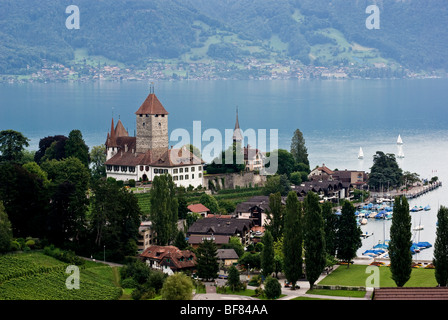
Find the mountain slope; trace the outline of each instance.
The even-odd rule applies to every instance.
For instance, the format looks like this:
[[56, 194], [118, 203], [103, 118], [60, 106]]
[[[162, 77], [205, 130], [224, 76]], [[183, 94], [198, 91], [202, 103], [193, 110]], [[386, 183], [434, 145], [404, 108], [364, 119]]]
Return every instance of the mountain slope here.
[[397, 63], [413, 70], [427, 70], [448, 69], [448, 29], [444, 27], [448, 18], [448, 3], [443, 0], [376, 1], [380, 10], [380, 30], [368, 30], [364, 24], [368, 16], [365, 9], [373, 2], [364, 0], [138, 0], [93, 1], [89, 0], [71, 1], [80, 9], [80, 30], [70, 30], [65, 27], [67, 1], [58, 0], [40, 0], [36, 5], [26, 0], [2, 0], [0, 4], [0, 74], [23, 74], [30, 73], [42, 67], [42, 60], [67, 64], [74, 60], [76, 48], [86, 50], [89, 55], [100, 56], [129, 65], [144, 66], [155, 59], [173, 59], [186, 62], [223, 60], [232, 61], [248, 58], [266, 59], [273, 62], [279, 59], [295, 59], [306, 65], [367, 65], [375, 63]]

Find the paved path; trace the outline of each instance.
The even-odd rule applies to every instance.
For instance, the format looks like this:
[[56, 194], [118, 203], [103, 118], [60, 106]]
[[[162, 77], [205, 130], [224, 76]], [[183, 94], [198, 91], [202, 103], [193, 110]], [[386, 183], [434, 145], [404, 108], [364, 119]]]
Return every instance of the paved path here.
[[[373, 291], [368, 289], [365, 297], [361, 298], [338, 296], [329, 296], [309, 294], [305, 293], [309, 290], [310, 286], [308, 281], [298, 281], [296, 285], [301, 287], [299, 289], [293, 290], [284, 287], [285, 278], [279, 279], [279, 281], [282, 286], [282, 293], [284, 296], [277, 300], [290, 300], [297, 297], [305, 297], [322, 299], [341, 300], [370, 300]], [[255, 298], [246, 296], [223, 294], [216, 294], [216, 288], [213, 283], [206, 283], [206, 294], [195, 294], [192, 300], [259, 300]], [[374, 260], [361, 258], [359, 259], [354, 259], [355, 264], [360, 265], [368, 265]], [[324, 272], [315, 283], [318, 283], [328, 275]], [[217, 285], [224, 285], [225, 280], [217, 280]], [[253, 286], [247, 286], [248, 289], [257, 289]], [[340, 266], [335, 265], [335, 269]]]

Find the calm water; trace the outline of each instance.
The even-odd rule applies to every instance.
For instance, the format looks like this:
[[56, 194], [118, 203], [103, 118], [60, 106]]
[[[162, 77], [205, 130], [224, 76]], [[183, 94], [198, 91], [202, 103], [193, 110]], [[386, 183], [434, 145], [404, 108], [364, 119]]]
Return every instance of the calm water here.
[[[201, 120], [202, 132], [208, 128], [218, 128], [224, 136], [224, 129], [233, 129], [235, 121], [235, 110], [238, 105], [241, 129], [279, 129], [279, 147], [289, 150], [292, 134], [297, 127], [303, 132], [312, 167], [324, 164], [330, 168], [370, 170], [373, 155], [378, 150], [388, 153], [398, 153], [396, 139], [400, 133], [404, 141], [403, 150], [406, 157], [398, 161], [403, 170], [417, 172], [423, 179], [436, 175], [444, 182], [448, 184], [448, 170], [446, 164], [448, 157], [448, 80], [429, 79], [421, 80], [264, 81], [205, 81], [161, 82], [155, 83], [155, 92], [169, 113], [169, 129], [184, 128], [192, 132], [193, 121]], [[120, 118], [132, 136], [135, 129], [135, 112], [149, 93], [149, 84], [140, 82], [115, 83], [111, 82], [92, 83], [28, 84], [0, 85], [0, 130], [13, 129], [21, 132], [31, 140], [30, 149], [37, 149], [39, 138], [59, 134], [67, 135], [73, 129], [80, 129], [89, 147], [104, 144], [110, 125], [111, 117]], [[420, 234], [420, 240], [434, 243], [437, 206], [442, 205], [448, 206], [447, 192], [446, 186], [412, 201], [410, 205], [431, 205], [432, 211], [412, 213], [413, 223], [425, 225]], [[365, 240], [360, 252], [389, 237], [388, 228], [390, 221], [370, 221], [364, 228], [375, 235]], [[432, 259], [432, 249], [422, 251], [418, 256], [423, 259]], [[357, 153], [361, 146], [364, 152], [365, 160], [357, 160]]]

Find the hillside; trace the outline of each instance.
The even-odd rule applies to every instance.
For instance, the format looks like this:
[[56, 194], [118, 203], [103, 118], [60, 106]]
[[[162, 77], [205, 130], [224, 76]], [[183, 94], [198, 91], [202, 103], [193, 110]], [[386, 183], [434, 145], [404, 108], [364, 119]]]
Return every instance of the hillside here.
[[102, 264], [90, 262], [85, 266], [80, 269], [80, 284], [78, 290], [68, 290], [66, 286], [66, 281], [70, 274], [65, 273], [68, 264], [47, 256], [40, 252], [32, 252], [28, 253], [20, 253], [0, 255], [0, 263], [2, 267], [0, 270], [0, 300], [117, 300], [122, 294], [122, 289], [115, 285], [112, 267]]
[[[60, 0], [41, 0], [38, 5], [31, 5], [25, 0], [5, 0], [0, 2], [0, 74], [30, 74], [40, 70], [49, 63], [59, 63], [69, 67], [81, 62], [86, 66], [88, 59], [99, 65], [112, 61], [114, 65], [144, 70], [148, 65], [161, 62], [174, 64], [205, 63], [213, 64], [226, 63], [226, 69], [232, 68], [247, 76], [254, 72], [249, 69], [262, 63], [288, 65], [293, 61], [300, 65], [325, 66], [346, 66], [358, 68], [381, 65], [394, 69], [402, 67], [418, 72], [423, 71], [448, 70], [448, 29], [444, 28], [448, 17], [448, 2], [440, 0], [377, 1], [380, 12], [381, 29], [369, 31], [364, 24], [368, 16], [365, 11], [371, 1], [339, 0], [163, 0], [72, 1], [80, 10], [80, 29], [69, 30], [65, 27], [67, 2]], [[82, 74], [90, 72], [86, 69], [76, 71]], [[263, 68], [258, 68], [257, 73], [263, 73]]]

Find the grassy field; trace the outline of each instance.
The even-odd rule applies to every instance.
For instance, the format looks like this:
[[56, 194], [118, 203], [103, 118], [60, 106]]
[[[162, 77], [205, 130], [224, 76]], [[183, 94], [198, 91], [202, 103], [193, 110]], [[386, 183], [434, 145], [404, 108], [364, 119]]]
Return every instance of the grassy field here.
[[[365, 287], [367, 278], [373, 274], [371, 273], [366, 273], [367, 266], [363, 265], [351, 265], [349, 269], [345, 266], [340, 266], [327, 276], [323, 280], [319, 282], [319, 285], [329, 285], [352, 286], [360, 286]], [[410, 280], [405, 285], [405, 287], [433, 287], [437, 286], [434, 274], [434, 269], [427, 269], [413, 268]], [[390, 268], [386, 266], [379, 267], [380, 276], [379, 287], [397, 287], [391, 276]]]
[[122, 289], [118, 286], [119, 280], [118, 270], [109, 266], [100, 263], [88, 262], [79, 269], [79, 289], [68, 289], [66, 285], [66, 281], [73, 273], [66, 273], [67, 264], [38, 252], [22, 253], [9, 254], [0, 256], [0, 300], [117, 300], [122, 294]]

